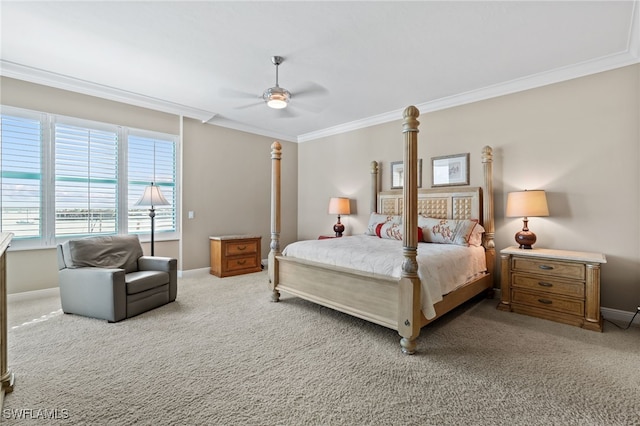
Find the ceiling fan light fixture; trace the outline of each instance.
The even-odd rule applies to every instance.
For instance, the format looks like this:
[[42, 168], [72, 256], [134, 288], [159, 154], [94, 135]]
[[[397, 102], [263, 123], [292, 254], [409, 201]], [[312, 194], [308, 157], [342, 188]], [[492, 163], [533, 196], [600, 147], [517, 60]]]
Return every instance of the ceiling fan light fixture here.
[[269, 107], [276, 109], [281, 109], [286, 108], [289, 102], [291, 97], [290, 92], [277, 86], [265, 90], [263, 94], [263, 98]]

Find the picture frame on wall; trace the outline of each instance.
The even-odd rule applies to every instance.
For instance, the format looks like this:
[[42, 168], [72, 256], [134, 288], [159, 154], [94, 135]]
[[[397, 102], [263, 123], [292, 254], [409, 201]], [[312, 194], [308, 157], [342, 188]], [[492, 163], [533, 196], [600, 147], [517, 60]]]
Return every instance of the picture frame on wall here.
[[462, 153], [464, 154], [459, 154], [435, 157], [432, 157], [432, 187], [464, 185], [469, 185], [469, 153]]
[[[404, 165], [403, 161], [396, 161], [390, 163], [391, 177], [391, 189], [402, 189], [404, 180]], [[420, 188], [422, 187], [422, 159], [418, 159], [418, 166], [417, 187]]]

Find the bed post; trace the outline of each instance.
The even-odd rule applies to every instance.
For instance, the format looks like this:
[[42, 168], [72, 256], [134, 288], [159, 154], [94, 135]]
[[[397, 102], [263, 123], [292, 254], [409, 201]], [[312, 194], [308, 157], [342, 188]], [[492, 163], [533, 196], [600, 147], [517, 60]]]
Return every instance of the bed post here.
[[370, 209], [370, 213], [374, 213], [378, 212], [377, 200], [378, 196], [378, 185], [379, 181], [378, 174], [378, 165], [377, 161], [371, 161], [371, 192]]
[[276, 141], [271, 146], [272, 171], [271, 182], [271, 232], [270, 251], [268, 257], [268, 274], [270, 286], [272, 293], [271, 299], [274, 303], [279, 301], [280, 293], [276, 288], [278, 284], [278, 265], [276, 257], [281, 255], [280, 243], [281, 209], [281, 144]]
[[494, 201], [492, 163], [493, 162], [492, 147], [486, 145], [482, 151], [482, 159], [484, 176], [483, 197], [483, 225], [485, 229], [484, 240], [484, 246], [486, 251], [487, 267], [490, 274], [492, 274], [494, 282], [496, 278], [494, 274], [496, 259], [494, 235], [495, 237], [494, 208]]
[[416, 347], [416, 339], [420, 333], [421, 319], [421, 286], [416, 258], [417, 254], [417, 202], [418, 198], [417, 175], [418, 156], [417, 151], [417, 136], [419, 123], [418, 119], [419, 111], [415, 106], [409, 106], [404, 111], [403, 116], [404, 152], [403, 211], [403, 248], [404, 260], [402, 266], [402, 274], [399, 284], [398, 333], [402, 336], [400, 343], [404, 354], [414, 354]]

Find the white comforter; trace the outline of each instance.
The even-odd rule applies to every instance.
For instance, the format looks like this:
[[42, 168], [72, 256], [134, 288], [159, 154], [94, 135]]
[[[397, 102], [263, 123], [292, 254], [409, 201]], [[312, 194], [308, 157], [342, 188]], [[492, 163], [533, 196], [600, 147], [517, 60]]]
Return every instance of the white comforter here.
[[[404, 259], [402, 252], [402, 242], [397, 240], [381, 239], [377, 237], [364, 235], [356, 235], [342, 238], [302, 241], [288, 245], [283, 251], [284, 255], [336, 266], [344, 267], [366, 272], [400, 278], [402, 273], [402, 263]], [[435, 317], [434, 304], [442, 300], [442, 296], [456, 289], [486, 270], [486, 261], [483, 247], [465, 247], [457, 245], [426, 243], [419, 243], [417, 252], [418, 272], [422, 284], [421, 309], [427, 319]]]

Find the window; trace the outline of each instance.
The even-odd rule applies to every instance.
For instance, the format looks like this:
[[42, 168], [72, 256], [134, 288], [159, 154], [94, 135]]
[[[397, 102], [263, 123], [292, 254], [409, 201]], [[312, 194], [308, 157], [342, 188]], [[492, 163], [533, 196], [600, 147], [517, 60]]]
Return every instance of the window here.
[[167, 206], [155, 206], [155, 233], [172, 232], [176, 231], [176, 222], [175, 209], [171, 207], [176, 205], [176, 193], [175, 189], [176, 173], [176, 144], [169, 140], [164, 140], [151, 136], [147, 137], [134, 134], [128, 136], [128, 228], [130, 233], [149, 232], [151, 226], [148, 209], [144, 207], [135, 206], [136, 201], [140, 199], [146, 187], [152, 182], [159, 187], [163, 195], [171, 205]]
[[160, 187], [169, 205], [156, 208], [156, 233], [171, 238], [177, 233], [177, 136], [126, 128], [118, 126], [3, 107], [1, 116], [0, 140], [1, 180], [0, 205], [2, 216], [0, 231], [14, 233], [15, 247], [52, 246], [59, 239], [90, 235], [105, 235], [134, 233], [142, 235], [150, 234], [150, 221], [147, 208], [135, 205], [147, 185], [153, 182]]
[[115, 234], [119, 231], [117, 225], [118, 175], [118, 136], [116, 131], [82, 127], [56, 123], [54, 136], [55, 144], [55, 237], [64, 237], [91, 234]]
[[0, 231], [14, 233], [15, 238], [41, 238], [41, 200], [42, 176], [41, 172], [42, 156], [41, 142], [42, 138], [42, 126], [40, 118], [37, 114], [7, 115], [1, 114], [0, 119], [0, 170], [1, 190], [0, 204], [2, 216], [0, 223]]

